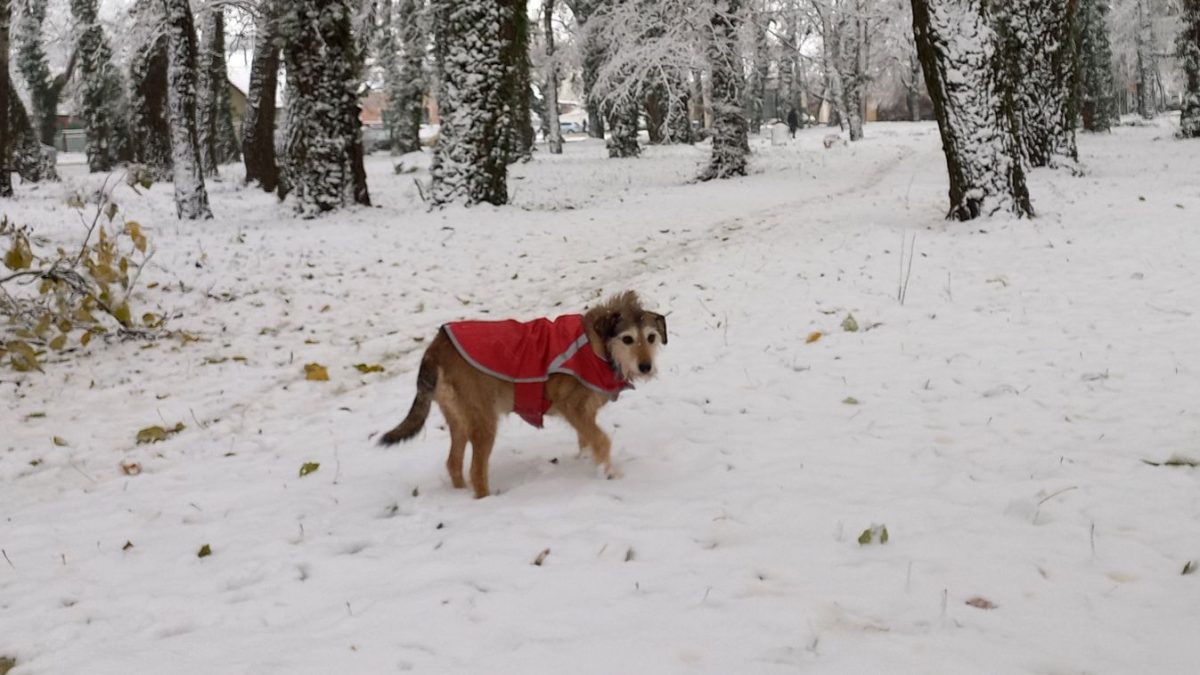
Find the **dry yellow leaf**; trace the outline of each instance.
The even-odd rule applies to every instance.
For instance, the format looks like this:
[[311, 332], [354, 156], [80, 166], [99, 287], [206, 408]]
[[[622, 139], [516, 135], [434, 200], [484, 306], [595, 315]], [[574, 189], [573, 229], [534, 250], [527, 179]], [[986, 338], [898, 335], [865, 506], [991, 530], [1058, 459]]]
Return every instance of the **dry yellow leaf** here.
[[329, 381], [329, 376], [326, 367], [317, 363], [309, 363], [304, 366], [305, 375], [305, 379], [311, 381]]
[[813, 343], [820, 339], [824, 334], [820, 331], [813, 331], [808, 335], [806, 339], [806, 343]]

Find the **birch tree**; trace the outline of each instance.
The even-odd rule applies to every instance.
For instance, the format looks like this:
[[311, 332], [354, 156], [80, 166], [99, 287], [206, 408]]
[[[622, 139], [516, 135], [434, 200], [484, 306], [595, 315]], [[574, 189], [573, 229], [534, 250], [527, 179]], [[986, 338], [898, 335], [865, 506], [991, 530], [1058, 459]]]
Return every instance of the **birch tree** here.
[[197, 40], [193, 18], [188, 0], [163, 0], [164, 5], [168, 55], [168, 115], [170, 126], [175, 200], [178, 218], [192, 220], [212, 218], [199, 159], [196, 107], [197, 69]]
[[553, 19], [555, 0], [542, 0], [543, 39], [545, 44], [546, 70], [545, 78], [546, 86], [543, 92], [545, 115], [547, 121], [545, 138], [550, 154], [562, 154], [563, 144], [558, 108], [559, 66], [555, 49]]
[[962, 220], [1002, 213], [1032, 217], [1033, 211], [1025, 182], [1011, 84], [1004, 81], [1006, 74], [998, 37], [992, 27], [984, 0], [912, 0], [914, 36], [938, 123], [950, 181], [948, 218]]

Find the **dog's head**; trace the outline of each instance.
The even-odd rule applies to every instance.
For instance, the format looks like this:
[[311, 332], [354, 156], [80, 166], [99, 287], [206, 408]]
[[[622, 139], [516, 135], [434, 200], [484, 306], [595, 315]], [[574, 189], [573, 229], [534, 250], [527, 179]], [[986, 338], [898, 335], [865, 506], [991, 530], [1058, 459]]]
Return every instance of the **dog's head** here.
[[666, 318], [660, 314], [644, 310], [636, 293], [631, 290], [610, 298], [603, 304], [590, 310], [585, 316], [585, 324], [604, 348], [604, 352], [622, 377], [627, 381], [652, 378], [656, 373], [658, 349], [668, 341]]

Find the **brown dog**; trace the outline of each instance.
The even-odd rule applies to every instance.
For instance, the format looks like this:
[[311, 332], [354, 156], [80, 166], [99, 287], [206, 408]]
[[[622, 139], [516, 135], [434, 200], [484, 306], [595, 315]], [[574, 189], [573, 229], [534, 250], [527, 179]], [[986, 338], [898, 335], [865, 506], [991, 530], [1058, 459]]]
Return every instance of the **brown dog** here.
[[416, 396], [404, 421], [379, 439], [384, 446], [413, 438], [423, 427], [433, 401], [437, 402], [449, 427], [451, 442], [446, 465], [454, 487], [464, 489], [463, 462], [467, 442], [472, 444], [471, 482], [476, 498], [488, 496], [488, 464], [501, 414], [514, 411], [539, 428], [543, 413], [562, 417], [575, 428], [581, 453], [588, 449], [610, 478], [617, 475], [610, 458], [611, 439], [595, 424], [598, 410], [634, 381], [653, 377], [658, 347], [667, 343], [666, 317], [643, 309], [635, 292], [627, 291], [582, 314], [527, 322], [459, 322], [444, 325], [425, 352], [418, 371]]

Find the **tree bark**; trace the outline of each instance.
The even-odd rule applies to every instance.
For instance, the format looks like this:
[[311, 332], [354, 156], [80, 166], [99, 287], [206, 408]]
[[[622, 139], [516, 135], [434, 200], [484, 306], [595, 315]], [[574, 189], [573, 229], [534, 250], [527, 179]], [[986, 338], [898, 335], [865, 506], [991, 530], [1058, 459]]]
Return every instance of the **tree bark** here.
[[605, 59], [604, 39], [594, 31], [588, 28], [588, 21], [591, 16], [601, 5], [604, 0], [565, 0], [574, 15], [581, 34], [583, 59], [582, 68], [582, 78], [584, 102], [588, 118], [588, 133], [591, 138], [605, 139], [605, 115], [604, 105], [593, 93], [598, 77], [598, 72]]
[[[9, 100], [16, 95], [11, 89], [8, 77], [3, 77], [0, 82], [0, 197], [12, 197], [13, 193], [11, 178], [11, 128], [9, 116]], [[11, 0], [0, 0], [0, 72], [9, 73], [9, 37], [11, 22]]]
[[1015, 112], [1012, 97], [1012, 83], [1004, 82], [1005, 70], [995, 32], [991, 29], [983, 0], [912, 0], [914, 36], [938, 122], [950, 181], [948, 218], [964, 221], [1005, 211], [1020, 216], [1033, 216], [1021, 159], [1019, 141], [1014, 124]]
[[193, 17], [187, 0], [163, 0], [166, 17], [166, 31], [169, 57], [168, 66], [168, 102], [174, 182], [175, 201], [179, 218], [192, 220], [212, 218], [202, 171], [198, 157], [199, 152], [196, 119], [197, 41]]
[[348, 1], [293, 0], [282, 6], [281, 29], [286, 41], [285, 52], [289, 86], [286, 170], [279, 188], [281, 197], [295, 191], [297, 212], [307, 218], [353, 203], [370, 205], [364, 166], [357, 86], [361, 67], [361, 56], [351, 27], [352, 9]]
[[385, 112], [385, 120], [394, 151], [401, 154], [420, 151], [421, 147], [419, 133], [424, 111], [423, 100], [426, 89], [424, 66], [427, 37], [422, 20], [424, 13], [422, 0], [399, 0], [394, 18], [387, 21], [390, 30], [388, 39], [392, 52], [382, 57], [386, 64], [388, 97], [388, 108]]
[[242, 130], [242, 154], [245, 167], [245, 181], [258, 183], [263, 191], [274, 192], [279, 184], [279, 169], [275, 153], [276, 100], [280, 62], [279, 33], [279, 11], [278, 0], [264, 0], [259, 6], [259, 12], [256, 22], [254, 51], [251, 64], [250, 79]]
[[[172, 166], [171, 132], [167, 109], [168, 71], [168, 53], [166, 36], [158, 32], [148, 43], [137, 48], [131, 58], [130, 69], [131, 90], [130, 113], [130, 146], [133, 160], [148, 167], [158, 179], [168, 179]], [[104, 117], [97, 117], [96, 132], [100, 138]], [[162, 13], [152, 13], [149, 18], [162, 22]], [[89, 148], [91, 143], [92, 133], [89, 126]]]
[[1157, 78], [1157, 63], [1154, 46], [1152, 15], [1145, 5], [1146, 0], [1136, 0], [1136, 16], [1138, 23], [1135, 36], [1135, 45], [1138, 80], [1137, 87], [1138, 113], [1145, 119], [1152, 119], [1158, 112], [1157, 98], [1155, 94]]
[[87, 138], [87, 155], [90, 172], [109, 171], [121, 154], [119, 147], [121, 143], [117, 136], [118, 123], [114, 118], [114, 99], [119, 98], [121, 88], [111, 61], [111, 51], [98, 20], [97, 11], [97, 0], [71, 0], [71, 10], [78, 29], [77, 51], [80, 64], [80, 105], [86, 128]]
[[746, 174], [747, 124], [743, 104], [744, 79], [738, 48], [738, 37], [743, 9], [742, 0], [727, 0], [722, 11], [714, 11], [709, 20], [710, 35], [707, 46], [712, 84], [713, 116], [712, 152], [709, 164], [700, 176], [700, 180], [721, 179]]
[[546, 46], [547, 71], [545, 91], [543, 95], [545, 99], [545, 115], [547, 122], [546, 140], [550, 154], [563, 154], [563, 143], [558, 108], [558, 95], [559, 77], [556, 56], [552, 23], [555, 0], [543, 0], [543, 27]]
[[441, 127], [431, 168], [432, 184], [431, 197], [434, 207], [454, 203], [471, 205], [483, 202], [500, 205], [507, 202], [507, 154], [505, 145], [510, 123], [505, 114], [509, 101], [504, 83], [507, 73], [501, 56], [506, 48], [502, 27], [506, 13], [513, 10], [513, 0], [483, 0], [464, 4], [457, 0], [432, 0], [430, 6], [433, 22], [436, 60], [439, 73], [438, 97]]
[[534, 137], [531, 110], [531, 90], [527, 9], [524, 0], [500, 0], [506, 8], [503, 29], [503, 42], [505, 46], [501, 56], [506, 72], [504, 83], [507, 108], [505, 115], [509, 121], [507, 148], [509, 162], [531, 160]]
[[1182, 62], [1186, 83], [1181, 114], [1180, 136], [1184, 138], [1200, 138], [1200, 0], [1184, 0], [1181, 20], [1184, 26], [1176, 41], [1177, 53]]

